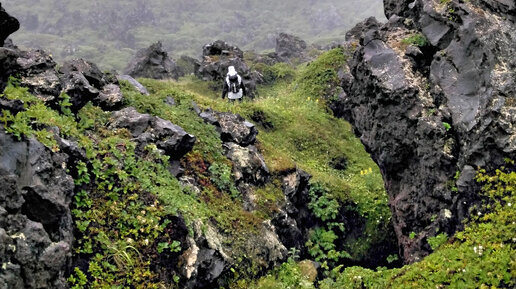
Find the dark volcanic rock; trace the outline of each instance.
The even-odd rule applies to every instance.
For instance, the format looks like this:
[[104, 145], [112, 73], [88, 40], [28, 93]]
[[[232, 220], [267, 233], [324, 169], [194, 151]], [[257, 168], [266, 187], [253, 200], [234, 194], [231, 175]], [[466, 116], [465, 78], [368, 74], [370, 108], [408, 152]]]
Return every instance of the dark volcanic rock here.
[[72, 111], [76, 112], [82, 108], [87, 102], [91, 101], [105, 110], [113, 110], [119, 108], [123, 102], [123, 97], [119, 88], [117, 79], [103, 73], [100, 70], [95, 64], [82, 59], [74, 59], [64, 63], [59, 70], [63, 88], [63, 92], [67, 93], [70, 97], [71, 106]]
[[9, 77], [13, 74], [17, 72], [18, 66], [16, 61], [19, 56], [19, 52], [13, 49], [0, 47], [0, 68], [1, 66], [0, 73], [0, 90], [2, 93], [7, 84]]
[[377, 21], [375, 17], [370, 17], [365, 20], [359, 23], [353, 28], [347, 32], [345, 37], [346, 41], [349, 41], [353, 39], [359, 40], [363, 35], [363, 33], [368, 31], [371, 29], [377, 29], [379, 28], [381, 24]]
[[87, 61], [83, 59], [73, 59], [69, 61], [66, 61], [63, 65], [59, 70], [60, 74], [68, 75], [72, 74], [76, 72], [81, 73], [92, 86], [98, 89], [102, 87], [108, 83], [107, 77], [100, 70], [97, 65], [91, 62]]
[[119, 86], [114, 84], [106, 84], [100, 92], [98, 96], [92, 101], [105, 110], [110, 111], [118, 109], [122, 106], [124, 100], [123, 95]]
[[308, 240], [309, 235], [308, 231], [316, 224], [315, 218], [308, 206], [310, 200], [308, 192], [309, 192], [311, 175], [301, 170], [297, 170], [283, 177], [282, 188], [286, 198], [286, 203], [282, 210], [278, 210], [272, 221], [283, 244], [288, 248], [295, 248], [299, 250], [302, 255], [307, 253], [305, 244]]
[[243, 58], [243, 52], [238, 47], [232, 46], [225, 42], [220, 40], [203, 46], [203, 59], [196, 70], [195, 75], [200, 78], [207, 81], [220, 81], [220, 91], [222, 91], [223, 83], [228, 71], [228, 66], [234, 66], [236, 70], [242, 78], [243, 81], [246, 88], [247, 96], [252, 98], [255, 96], [257, 79], [257, 75], [250, 70]]
[[69, 269], [73, 232], [72, 220], [69, 208], [74, 188], [73, 178], [66, 173], [67, 154], [53, 153], [36, 140], [18, 141], [9, 135], [5, 134], [3, 127], [0, 128], [0, 179], [4, 185], [0, 189], [0, 263], [4, 265], [0, 273], [0, 288], [67, 288], [65, 277]]
[[4, 42], [8, 36], [16, 31], [20, 28], [20, 24], [18, 20], [10, 15], [2, 8], [1, 3], [0, 4], [0, 47], [4, 46]]
[[114, 113], [111, 122], [109, 126], [111, 129], [122, 128], [128, 129], [137, 142], [139, 151], [142, 152], [148, 144], [156, 144], [157, 148], [162, 150], [173, 159], [178, 159], [191, 150], [196, 140], [194, 136], [187, 133], [180, 127], [158, 117], [138, 113], [134, 107], [129, 107]]
[[[379, 28], [366, 26], [361, 34], [361, 44], [350, 63], [350, 73], [342, 75], [344, 92], [333, 107], [335, 114], [348, 118], [367, 149], [381, 169], [389, 196], [395, 230], [405, 261], [409, 263], [419, 260], [431, 250], [426, 240], [440, 231], [451, 235], [462, 226], [461, 221], [468, 215], [468, 208], [479, 200], [475, 192], [474, 167], [484, 167], [490, 170], [504, 164], [504, 158], [516, 158], [516, 125], [514, 101], [516, 86], [516, 27], [514, 23], [514, 5], [504, 1], [475, 1], [442, 3], [431, 1], [404, 1], [384, 0], [386, 15], [394, 20]], [[423, 34], [430, 42], [429, 47], [402, 47], [401, 41], [417, 32]], [[413, 239], [408, 236], [413, 232], [417, 234]], [[460, 175], [457, 181], [455, 175]]]
[[157, 79], [176, 79], [180, 77], [180, 71], [175, 62], [169, 58], [168, 53], [163, 48], [161, 42], [157, 42], [147, 48], [139, 50], [136, 55], [131, 61], [125, 71], [125, 73], [134, 77], [139, 77]]
[[221, 139], [225, 142], [234, 142], [244, 147], [255, 143], [258, 131], [254, 125], [246, 120], [238, 114], [215, 112], [211, 110], [206, 110], [199, 115], [207, 122], [217, 127], [217, 128], [221, 134]]
[[242, 59], [244, 55], [243, 54], [242, 50], [235, 46], [233, 46], [221, 40], [218, 40], [214, 42], [209, 44], [208, 44], [203, 47], [203, 56], [220, 56], [224, 55], [226, 56], [240, 58]]
[[[238, 261], [233, 258], [234, 248], [232, 242], [235, 240], [229, 240], [214, 227], [208, 223], [202, 223], [196, 220], [192, 226], [193, 236], [188, 238], [187, 242], [188, 248], [182, 255], [180, 259], [182, 280], [186, 280], [181, 284], [181, 288], [196, 289], [202, 289], [217, 288], [227, 285], [227, 278], [234, 276], [230, 269], [238, 265]], [[279, 240], [274, 230], [268, 222], [265, 222], [259, 232], [255, 234], [249, 234], [246, 243], [247, 257], [253, 260], [257, 270], [271, 268], [278, 265], [286, 260], [287, 256], [287, 250]]]
[[259, 185], [266, 184], [270, 174], [262, 155], [260, 154], [255, 146], [243, 147], [231, 142], [223, 144], [226, 156], [233, 162], [233, 174], [236, 182], [242, 182]]
[[17, 61], [16, 71], [12, 74], [18, 74], [21, 78], [20, 86], [28, 87], [30, 92], [43, 100], [50, 105], [54, 105], [58, 102], [58, 97], [61, 91], [61, 83], [57, 73], [55, 70], [56, 64], [51, 55], [41, 50], [31, 50], [27, 51], [20, 51]]
[[307, 45], [305, 41], [296, 36], [284, 33], [280, 33], [276, 41], [276, 46], [275, 51], [278, 57], [283, 60], [287, 61], [294, 58], [302, 58], [307, 49]]
[[31, 93], [44, 101], [49, 106], [58, 110], [60, 109], [59, 102], [61, 93], [65, 93], [70, 96], [71, 109], [74, 113], [81, 109], [87, 102], [91, 101], [105, 110], [111, 110], [116, 109], [123, 104], [123, 98], [116, 78], [112, 77], [101, 72], [95, 64], [81, 59], [75, 59], [65, 62], [58, 72], [56, 70], [56, 64], [51, 55], [41, 50], [20, 51], [15, 49], [4, 48], [0, 48], [0, 83], [0, 89], [3, 90], [9, 77], [14, 75], [20, 78], [20, 86], [28, 88]]

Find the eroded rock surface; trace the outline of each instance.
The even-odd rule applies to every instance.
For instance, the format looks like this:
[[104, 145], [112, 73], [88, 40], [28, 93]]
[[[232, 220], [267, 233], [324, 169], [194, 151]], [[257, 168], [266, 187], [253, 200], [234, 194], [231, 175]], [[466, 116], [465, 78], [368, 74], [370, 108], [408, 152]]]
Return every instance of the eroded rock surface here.
[[168, 121], [155, 116], [138, 113], [134, 107], [129, 107], [114, 113], [109, 126], [112, 129], [121, 128], [125, 128], [131, 133], [138, 145], [137, 149], [142, 152], [148, 144], [154, 144], [166, 154], [172, 158], [177, 160], [192, 149], [196, 140], [195, 136], [187, 133], [180, 127]]
[[183, 75], [174, 61], [169, 57], [167, 52], [163, 48], [161, 42], [157, 42], [147, 48], [139, 50], [136, 55], [131, 61], [125, 71], [125, 73], [135, 78], [140, 77], [156, 79], [176, 79]]
[[66, 173], [68, 155], [61, 153], [53, 153], [36, 140], [32, 139], [20, 141], [4, 132], [4, 128], [0, 126], [0, 179], [3, 185], [0, 189], [0, 262], [2, 266], [0, 273], [0, 288], [18, 289], [27, 288], [68, 288], [66, 280], [64, 275], [71, 261], [73, 232], [72, 219], [69, 207], [73, 195], [74, 185], [72, 177]]
[[[514, 158], [516, 154], [515, 106], [516, 74], [516, 26], [514, 20], [514, 4], [504, 1], [403, 1], [385, 0], [385, 12], [390, 21], [380, 27], [364, 24], [352, 34], [360, 37], [360, 44], [349, 64], [351, 70], [341, 76], [344, 91], [332, 107], [337, 115], [346, 117], [353, 124], [355, 131], [381, 169], [389, 196], [395, 230], [405, 261], [409, 263], [419, 260], [431, 250], [426, 239], [444, 231], [450, 236], [461, 227], [461, 221], [468, 215], [468, 210], [479, 198], [473, 194], [475, 188], [474, 171], [477, 167], [495, 168], [503, 164], [505, 158]], [[407, 38], [421, 34], [429, 44], [406, 44]]]

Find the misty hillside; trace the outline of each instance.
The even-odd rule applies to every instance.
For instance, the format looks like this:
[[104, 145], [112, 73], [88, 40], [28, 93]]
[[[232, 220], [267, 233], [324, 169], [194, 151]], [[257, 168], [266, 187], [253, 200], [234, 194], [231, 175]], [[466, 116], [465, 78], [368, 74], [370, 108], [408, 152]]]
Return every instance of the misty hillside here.
[[4, 7], [22, 23], [20, 31], [12, 36], [16, 44], [25, 47], [40, 47], [52, 52], [57, 61], [72, 57], [82, 57], [100, 64], [104, 68], [123, 69], [136, 50], [147, 46], [160, 39], [173, 56], [185, 54], [195, 57], [199, 56], [202, 45], [218, 39], [230, 42], [246, 50], [254, 50], [259, 51], [274, 48], [276, 36], [281, 32], [288, 32], [299, 36], [308, 42], [325, 43], [344, 40], [344, 33], [365, 17], [374, 16], [383, 20], [383, 5], [381, 0], [323, 0], [249, 1], [223, 0], [219, 1], [197, 0], [176, 0], [172, 1], [154, 0], [119, 1], [37, 0], [16, 0], [3, 3]]

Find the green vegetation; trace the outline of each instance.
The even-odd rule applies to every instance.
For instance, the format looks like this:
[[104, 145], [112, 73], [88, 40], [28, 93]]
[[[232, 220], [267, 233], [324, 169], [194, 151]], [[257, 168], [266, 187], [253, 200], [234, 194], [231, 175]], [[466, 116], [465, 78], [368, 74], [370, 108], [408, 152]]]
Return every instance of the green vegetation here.
[[[390, 224], [390, 211], [387, 205], [387, 199], [379, 169], [364, 151], [361, 143], [353, 134], [349, 124], [328, 114], [326, 107], [327, 93], [336, 85], [337, 73], [347, 58], [344, 49], [338, 48], [326, 52], [308, 66], [304, 65], [298, 68], [293, 81], [280, 80], [273, 86], [261, 87], [259, 97], [253, 101], [245, 101], [241, 104], [235, 105], [220, 101], [218, 94], [210, 90], [210, 84], [199, 80], [187, 78], [178, 83], [165, 83], [170, 87], [175, 87], [191, 92], [194, 99], [201, 107], [209, 107], [219, 111], [229, 111], [240, 114], [248, 120], [257, 115], [261, 116], [258, 125], [261, 129], [258, 136], [259, 146], [265, 158], [266, 164], [274, 175], [298, 167], [313, 175], [312, 181], [329, 193], [322, 200], [318, 208], [317, 201], [313, 203], [313, 209], [329, 209], [328, 215], [335, 214], [335, 201], [340, 205], [352, 203], [360, 216], [366, 219], [366, 228], [364, 237], [346, 244], [346, 252], [350, 253], [353, 259], [358, 259], [364, 256], [372, 245], [384, 240]], [[335, 158], [345, 157], [349, 165], [346, 170], [335, 169], [330, 165]], [[154, 82], [143, 80], [145, 86], [152, 86]], [[331, 206], [323, 205], [327, 201]]]
[[344, 67], [349, 53], [342, 48], [337, 48], [325, 53], [318, 57], [316, 61], [310, 63], [303, 69], [301, 71], [300, 75], [296, 81], [299, 90], [312, 99], [318, 101], [322, 98], [326, 98], [326, 99], [334, 97], [333, 91], [338, 84], [338, 77], [337, 72]]
[[[298, 69], [285, 65], [266, 66], [277, 83], [260, 88], [260, 98], [238, 104], [228, 104], [209, 88], [210, 84], [188, 77], [178, 82], [141, 79], [152, 95], [144, 98], [127, 83], [121, 83], [127, 106], [133, 106], [140, 112], [155, 115], [179, 125], [198, 139], [192, 151], [181, 159], [187, 175], [194, 176], [202, 187], [200, 192], [195, 192], [181, 184], [166, 168], [170, 158], [161, 154], [154, 144], [147, 146], [141, 156], [136, 156], [136, 145], [126, 129], [113, 131], [106, 129], [110, 114], [89, 103], [74, 117], [69, 110], [69, 97], [61, 95], [60, 112], [47, 108], [41, 100], [31, 95], [12, 80], [3, 93], [6, 98], [23, 100], [26, 110], [13, 115], [3, 110], [0, 121], [8, 132], [21, 139], [33, 136], [55, 152], [59, 150], [54, 133], [78, 143], [86, 152], [87, 160], [79, 161], [75, 168], [68, 168], [74, 177], [77, 188], [72, 212], [78, 233], [74, 253], [90, 263], [88, 268], [76, 268], [68, 280], [73, 288], [112, 288], [109, 286], [140, 288], [158, 288], [176, 285], [163, 283], [153, 266], [163, 258], [175, 258], [186, 245], [181, 243], [180, 237], [168, 234], [180, 214], [189, 228], [196, 221], [213, 226], [221, 233], [235, 260], [244, 265], [234, 267], [234, 284], [246, 284], [261, 270], [246, 247], [248, 240], [258, 233], [263, 221], [271, 217], [284, 200], [281, 188], [281, 174], [298, 167], [313, 175], [310, 208], [327, 225], [312, 232], [308, 246], [313, 257], [324, 263], [327, 271], [346, 258], [361, 259], [373, 245], [384, 240], [389, 223], [389, 211], [381, 177], [377, 168], [352, 133], [349, 124], [328, 114], [324, 102], [323, 94], [312, 94], [318, 89], [324, 89], [324, 82], [335, 79], [336, 71], [345, 59], [342, 49], [336, 49], [322, 55], [320, 59]], [[259, 129], [258, 144], [272, 173], [272, 181], [262, 187], [252, 188], [256, 197], [257, 210], [252, 212], [244, 211], [240, 194], [235, 187], [232, 175], [232, 165], [223, 154], [221, 141], [216, 129], [199, 118], [192, 108], [192, 100], [201, 106], [240, 114], [249, 119], [255, 118]], [[365, 235], [342, 245], [335, 237], [345, 231], [343, 224], [336, 222], [338, 212], [344, 204], [351, 205], [366, 222]], [[307, 284], [296, 268], [295, 261], [290, 261], [277, 272], [288, 272], [281, 280], [290, 284], [287, 275]], [[347, 160], [347, 169], [336, 169], [331, 165], [334, 160], [343, 157]], [[171, 96], [177, 101], [175, 106], [162, 105], [167, 96]], [[176, 275], [173, 283], [181, 282]]]
[[422, 34], [420, 33], [415, 33], [408, 37], [403, 39], [401, 42], [406, 45], [414, 45], [419, 47], [423, 47], [429, 45], [428, 39]]
[[437, 250], [422, 261], [399, 269], [386, 270], [381, 268], [375, 271], [358, 267], [346, 268], [342, 273], [338, 273], [336, 280], [324, 280], [322, 288], [439, 288], [443, 287], [456, 288], [513, 288], [516, 284], [516, 247], [514, 241], [516, 229], [516, 211], [512, 207], [516, 200], [516, 173], [513, 165], [496, 170], [494, 174], [487, 174], [485, 170], [479, 170], [477, 181], [484, 185], [481, 193], [486, 199], [482, 206], [472, 211], [477, 211], [467, 224], [464, 231], [456, 233], [449, 242], [446, 234], [441, 234], [427, 240], [432, 248]]
[[449, 131], [451, 129], [451, 125], [447, 122], [444, 122], [442, 123], [444, 128], [445, 128], [446, 131]]
[[437, 249], [442, 245], [448, 240], [448, 236], [446, 233], [442, 233], [438, 235], [437, 236], [428, 238], [428, 243], [432, 249], [433, 250], [435, 251]]
[[[175, 274], [170, 283], [164, 282], [155, 268], [164, 259], [173, 260], [188, 246], [180, 239], [185, 236], [170, 234], [180, 215], [189, 229], [195, 221], [215, 228], [222, 234], [224, 246], [229, 246], [236, 263], [232, 270], [233, 278], [229, 283], [230, 289], [301, 288], [413, 288], [510, 288], [516, 286], [516, 252], [514, 236], [516, 229], [516, 174], [513, 160], [507, 160], [507, 165], [491, 174], [479, 169], [477, 179], [483, 186], [484, 203], [471, 211], [473, 217], [465, 223], [465, 230], [449, 237], [442, 233], [426, 240], [434, 252], [421, 262], [396, 269], [378, 268], [374, 270], [357, 267], [344, 268], [343, 264], [363, 258], [372, 247], [388, 238], [390, 214], [380, 172], [353, 134], [350, 125], [328, 113], [325, 102], [332, 97], [337, 71], [347, 57], [342, 49], [335, 49], [324, 54], [310, 64], [294, 68], [286, 65], [262, 66], [262, 71], [270, 71], [270, 79], [277, 82], [259, 88], [259, 98], [234, 105], [220, 99], [218, 93], [209, 89], [212, 84], [191, 78], [184, 78], [178, 82], [141, 79], [152, 95], [143, 97], [125, 82], [121, 84], [127, 106], [133, 106], [140, 112], [155, 115], [175, 123], [198, 138], [193, 150], [180, 160], [188, 175], [195, 177], [201, 186], [199, 193], [183, 185], [166, 169], [169, 159], [153, 145], [147, 146], [141, 156], [136, 156], [136, 146], [127, 130], [111, 131], [105, 128], [111, 115], [90, 103], [73, 116], [69, 110], [69, 99], [65, 94], [60, 97], [60, 112], [50, 109], [12, 79], [3, 93], [5, 98], [22, 100], [26, 110], [15, 114], [2, 110], [0, 121], [5, 130], [19, 139], [35, 137], [51, 150], [60, 151], [55, 135], [76, 141], [86, 152], [87, 159], [68, 169], [74, 178], [77, 187], [72, 211], [77, 232], [74, 254], [89, 262], [88, 268], [75, 268], [68, 280], [71, 288], [177, 288], [181, 280]], [[321, 263], [326, 279], [316, 280], [317, 272], [310, 262], [298, 262], [296, 250], [291, 250], [291, 259], [258, 280], [252, 280], [263, 271], [246, 247], [246, 242], [258, 233], [263, 221], [271, 217], [284, 200], [281, 188], [281, 175], [299, 167], [312, 175], [308, 207], [324, 225], [312, 230], [306, 245], [312, 258]], [[192, 100], [204, 108], [233, 112], [255, 121], [260, 131], [257, 145], [261, 151], [272, 174], [271, 182], [261, 187], [253, 187], [257, 209], [252, 212], [244, 211], [240, 194], [235, 187], [232, 175], [232, 165], [223, 154], [221, 141], [215, 128], [201, 120], [193, 110]], [[337, 237], [349, 230], [339, 219], [340, 210], [353, 210], [365, 223], [363, 234], [344, 243]], [[333, 165], [337, 158], [345, 158], [347, 165], [346, 169]], [[176, 99], [176, 106], [163, 105], [167, 95]], [[394, 263], [399, 257], [391, 254], [386, 261]]]

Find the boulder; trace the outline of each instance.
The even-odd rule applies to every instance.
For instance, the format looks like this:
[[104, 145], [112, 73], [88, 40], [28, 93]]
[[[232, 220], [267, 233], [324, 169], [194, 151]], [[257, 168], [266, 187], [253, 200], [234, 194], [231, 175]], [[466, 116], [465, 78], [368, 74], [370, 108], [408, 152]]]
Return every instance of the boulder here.
[[210, 56], [227, 56], [233, 58], [239, 58], [243, 59], [244, 54], [242, 50], [235, 46], [233, 46], [221, 40], [217, 40], [217, 41], [207, 44], [203, 47], [203, 57]]
[[[365, 25], [360, 35], [360, 44], [349, 63], [350, 72], [341, 75], [344, 92], [331, 107], [338, 110], [335, 114], [347, 118], [382, 172], [389, 197], [395, 231], [405, 263], [417, 262], [431, 251], [425, 240], [439, 232], [445, 232], [450, 236], [462, 227], [462, 220], [468, 216], [468, 209], [480, 199], [474, 192], [478, 189], [471, 168], [483, 167], [489, 170], [504, 165], [504, 158], [514, 159], [516, 155], [514, 103], [516, 71], [508, 67], [516, 67], [516, 33], [513, 14], [514, 6], [505, 1], [474, 1], [441, 3], [432, 1], [404, 1], [384, 0], [386, 16], [392, 20], [380, 27]], [[405, 47], [402, 41], [417, 33], [423, 35], [429, 42], [427, 47]]]
[[4, 42], [9, 35], [15, 32], [20, 28], [20, 24], [18, 20], [10, 15], [2, 8], [1, 3], [0, 4], [0, 47], [4, 46]]
[[3, 127], [0, 127], [0, 179], [4, 185], [0, 190], [0, 263], [4, 265], [0, 275], [0, 288], [67, 288], [65, 276], [70, 271], [71, 253], [73, 234], [73, 223], [69, 207], [72, 199], [74, 187], [73, 178], [67, 174], [67, 168], [68, 156], [61, 153], [53, 153], [36, 140], [32, 139], [21, 141], [15, 140], [13, 136], [5, 134]]
[[95, 103], [100, 107], [107, 111], [111, 111], [119, 109], [123, 104], [124, 99], [120, 88], [118, 85], [110, 83], [110, 84], [105, 85], [98, 95], [93, 101]]
[[305, 55], [307, 49], [307, 45], [305, 41], [300, 38], [296, 36], [285, 33], [280, 33], [276, 40], [276, 46], [275, 51], [278, 57], [284, 61], [288, 61], [296, 58], [301, 60]]
[[195, 72], [195, 75], [200, 78], [207, 81], [219, 81], [221, 91], [223, 86], [223, 82], [227, 74], [229, 66], [234, 66], [236, 70], [242, 78], [244, 85], [245, 85], [248, 97], [254, 98], [256, 91], [256, 84], [258, 80], [243, 59], [243, 52], [237, 47], [220, 40], [207, 44], [203, 48], [203, 59]]
[[167, 52], [164, 50], [161, 42], [157, 42], [147, 48], [139, 50], [136, 55], [127, 66], [124, 73], [136, 78], [139, 77], [155, 79], [177, 79], [181, 76], [180, 71], [175, 62], [169, 57]]
[[262, 185], [267, 182], [270, 174], [262, 155], [260, 154], [255, 146], [242, 147], [235, 143], [229, 142], [223, 144], [226, 156], [233, 162], [233, 173], [236, 183], [243, 182], [258, 185]]
[[[187, 244], [187, 248], [180, 258], [180, 272], [186, 281], [182, 281], [181, 288], [196, 289], [202, 289], [217, 288], [225, 285], [226, 279], [234, 276], [233, 270], [238, 266], [232, 242], [209, 223], [204, 223], [198, 220], [193, 223], [193, 237], [188, 237]], [[246, 257], [253, 260], [257, 270], [267, 270], [279, 265], [286, 260], [288, 253], [286, 248], [281, 244], [273, 226], [268, 222], [264, 222], [259, 231], [254, 233], [248, 232], [246, 234], [247, 241], [243, 243]]]
[[206, 122], [216, 126], [221, 135], [221, 139], [225, 142], [233, 142], [244, 147], [255, 143], [258, 131], [254, 125], [239, 115], [226, 112], [215, 112], [211, 110], [206, 110], [200, 114], [200, 117], [204, 119]]
[[345, 40], [348, 41], [356, 40], [360, 40], [360, 38], [364, 36], [363, 33], [368, 31], [371, 29], [378, 29], [381, 24], [379, 23], [375, 17], [370, 17], [365, 20], [357, 24], [353, 28], [346, 32]]
[[65, 62], [59, 70], [61, 80], [64, 92], [70, 96], [71, 109], [74, 113], [82, 108], [87, 102], [91, 101], [105, 110], [109, 111], [119, 108], [123, 103], [123, 97], [119, 88], [117, 79], [101, 72], [99, 68], [94, 63], [81, 59], [73, 59]]
[[307, 254], [307, 250], [305, 245], [308, 240], [309, 234], [309, 230], [316, 224], [314, 216], [308, 206], [310, 200], [308, 192], [309, 192], [311, 175], [301, 170], [296, 170], [285, 175], [282, 180], [282, 190], [285, 196], [285, 204], [276, 213], [272, 220], [272, 222], [281, 241], [287, 248], [295, 248], [299, 250], [301, 255]]
[[41, 50], [30, 50], [28, 51], [19, 51], [14, 71], [11, 71], [12, 75], [16, 74], [22, 77], [19, 85], [29, 88], [29, 91], [50, 105], [56, 106], [62, 88], [60, 78], [55, 70], [56, 64], [51, 55]]
[[139, 113], [134, 107], [129, 107], [122, 110], [114, 112], [108, 128], [115, 129], [125, 128], [131, 133], [138, 145], [137, 149], [142, 153], [148, 144], [154, 144], [166, 154], [172, 158], [177, 160], [192, 149], [196, 139], [193, 135], [187, 133], [180, 127], [171, 123], [172, 122], [157, 117]]

